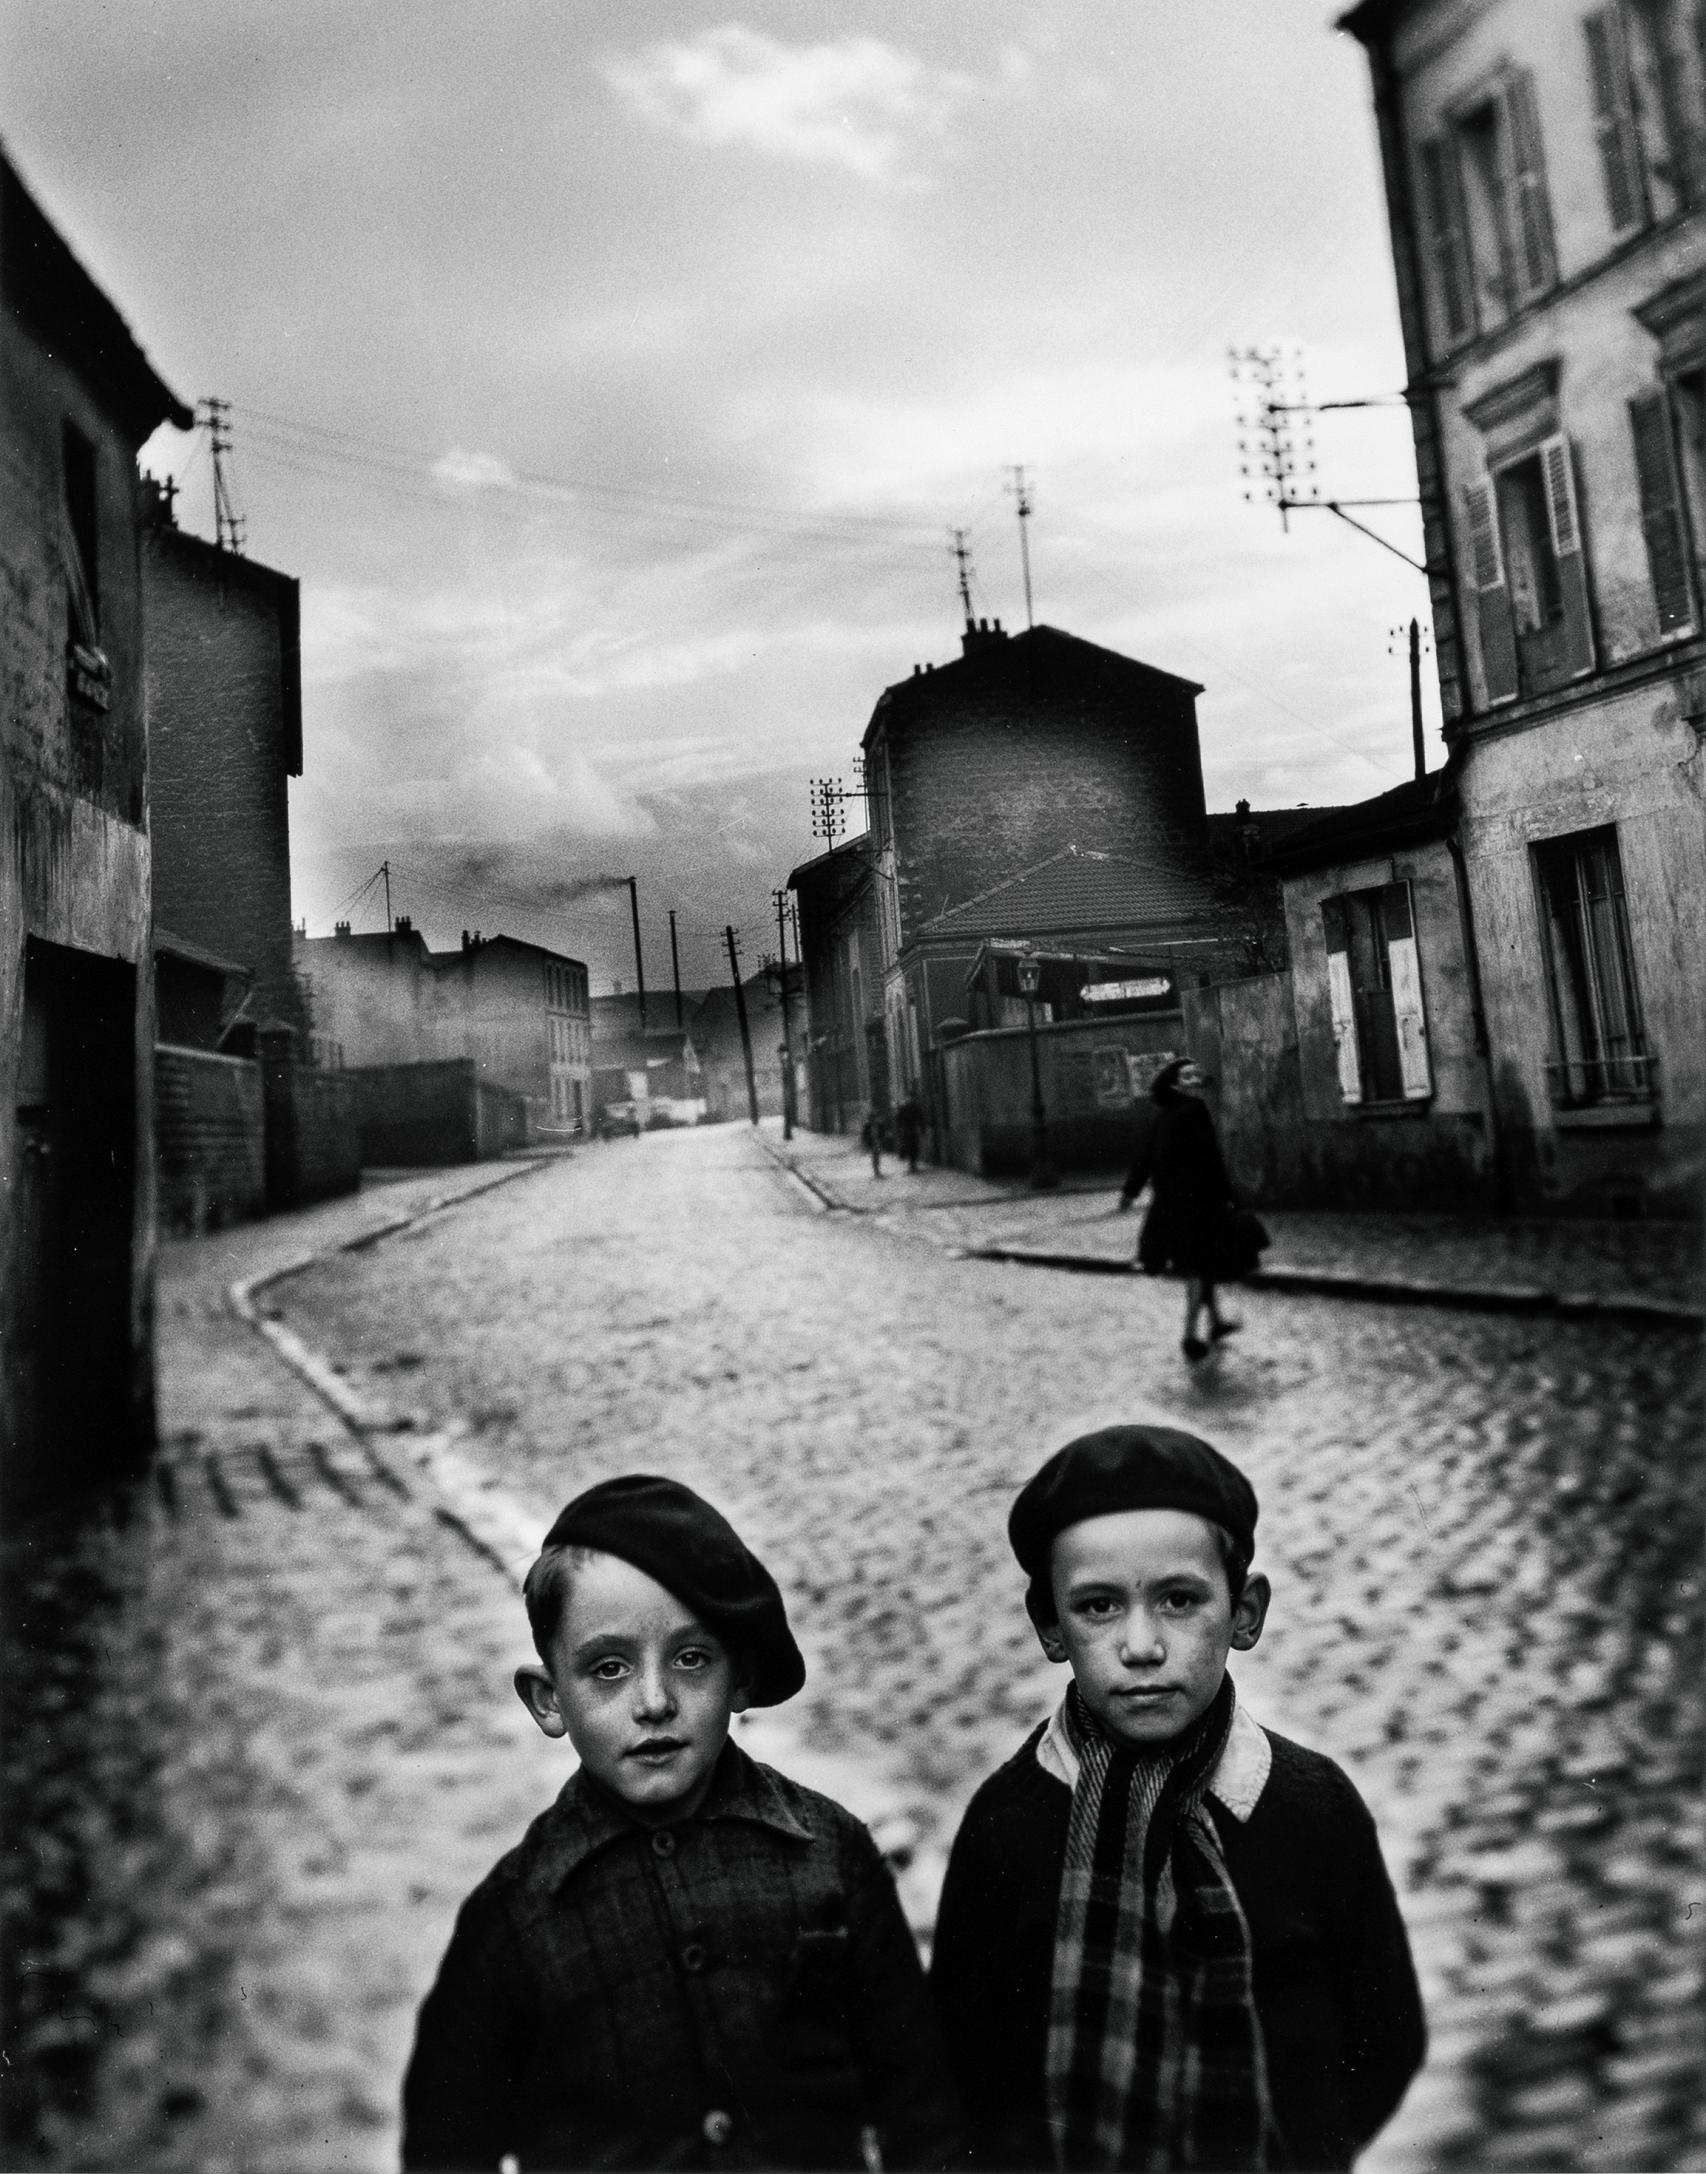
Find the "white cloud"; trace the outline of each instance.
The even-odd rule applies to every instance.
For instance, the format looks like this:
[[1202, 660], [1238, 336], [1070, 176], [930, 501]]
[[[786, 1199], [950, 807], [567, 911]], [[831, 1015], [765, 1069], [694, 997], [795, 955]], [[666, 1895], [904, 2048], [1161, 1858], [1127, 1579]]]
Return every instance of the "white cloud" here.
[[436, 481], [454, 488], [514, 488], [516, 478], [508, 463], [497, 457], [453, 446], [433, 464], [431, 472]]
[[1030, 57], [1014, 46], [1002, 52], [996, 77], [987, 82], [964, 72], [934, 68], [915, 55], [875, 37], [852, 36], [813, 45], [793, 46], [737, 23], [728, 23], [687, 41], [660, 41], [605, 64], [605, 79], [643, 118], [692, 142], [711, 147], [741, 147], [772, 156], [841, 167], [872, 183], [917, 187], [923, 179], [908, 157], [923, 143], [943, 139], [958, 109], [978, 94], [1019, 92], [1030, 84]]

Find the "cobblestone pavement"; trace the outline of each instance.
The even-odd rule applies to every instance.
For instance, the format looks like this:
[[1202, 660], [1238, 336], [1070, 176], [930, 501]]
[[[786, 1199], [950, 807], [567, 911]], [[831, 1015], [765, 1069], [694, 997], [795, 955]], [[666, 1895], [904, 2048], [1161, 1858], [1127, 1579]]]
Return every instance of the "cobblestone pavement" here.
[[[1262, 1209], [1274, 1242], [1263, 1267], [1499, 1289], [1512, 1287], [1610, 1299], [1631, 1296], [1699, 1306], [1706, 1281], [1701, 1226], [1687, 1223], [1505, 1218], [1490, 1221], [1440, 1213], [1345, 1213]], [[1000, 1183], [950, 1169], [922, 1166], [915, 1175], [893, 1157], [884, 1157], [882, 1177], [873, 1177], [867, 1153], [853, 1139], [800, 1131], [785, 1145], [775, 1120], [765, 1127], [766, 1145], [835, 1206], [892, 1219], [928, 1213], [930, 1234], [941, 1246], [1050, 1248], [1109, 1262], [1131, 1260], [1140, 1218], [1117, 1213], [1118, 1176], [1071, 1175], [1058, 1192], [1032, 1193], [1023, 1181]]]
[[[1238, 1672], [1259, 1715], [1346, 1762], [1376, 1811], [1409, 1914], [1435, 2029], [1431, 2063], [1365, 2166], [1381, 2169], [1699, 2166], [1699, 1865], [1698, 1350], [1676, 1332], [1244, 1294], [1244, 1333], [1194, 1372], [1178, 1356], [1175, 1288], [950, 1258], [915, 1234], [930, 1217], [824, 1216], [739, 1127], [609, 1143], [276, 1288], [272, 1300], [369, 1402], [448, 1434], [544, 1516], [578, 1486], [626, 1468], [676, 1472], [720, 1500], [777, 1570], [809, 1650], [811, 1684], [754, 1742], [877, 1816], [919, 1922], [968, 1789], [1059, 1692], [1026, 1627], [1002, 1526], [1015, 1485], [1071, 1431], [1117, 1416], [1167, 1416], [1206, 1432], [1246, 1465], [1263, 1496], [1262, 1559], [1277, 1587], [1268, 1636]], [[355, 1440], [216, 1308], [167, 1318], [168, 1485], [25, 1564], [39, 1666], [7, 1756], [40, 1807], [33, 1872], [8, 1891], [33, 2008], [13, 2091], [34, 2102], [37, 2164], [382, 2166], [410, 2019], [459, 1895], [556, 1783], [559, 1767], [506, 1688], [526, 1632], [503, 1583], [421, 1496], [388, 1433]]]

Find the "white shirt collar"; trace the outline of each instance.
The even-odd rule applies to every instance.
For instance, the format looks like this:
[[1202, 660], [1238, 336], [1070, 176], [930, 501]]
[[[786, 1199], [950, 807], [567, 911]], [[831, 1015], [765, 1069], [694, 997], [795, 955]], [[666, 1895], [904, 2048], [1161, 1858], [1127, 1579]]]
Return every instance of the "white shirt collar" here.
[[[1272, 1748], [1266, 1733], [1237, 1701], [1226, 1745], [1206, 1787], [1241, 1824], [1248, 1821], [1264, 1788], [1272, 1763]], [[1044, 1771], [1070, 1789], [1075, 1788], [1080, 1764], [1066, 1733], [1063, 1699], [1038, 1742], [1035, 1757]]]

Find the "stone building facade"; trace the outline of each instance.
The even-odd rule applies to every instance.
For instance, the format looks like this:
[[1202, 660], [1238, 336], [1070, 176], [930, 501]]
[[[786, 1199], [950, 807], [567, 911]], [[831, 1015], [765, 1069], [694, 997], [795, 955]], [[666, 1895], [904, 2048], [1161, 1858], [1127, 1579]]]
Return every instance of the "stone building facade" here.
[[1706, 1052], [1698, 965], [1706, 883], [1706, 46], [1695, 0], [1619, 0], [1562, 11], [1550, 0], [1367, 0], [1343, 19], [1371, 58], [1402, 321], [1446, 729], [1461, 800], [1460, 834], [1475, 947], [1481, 960], [1498, 1166], [1510, 1205], [1604, 1213], [1698, 1213], [1706, 1129]]
[[154, 999], [150, 944], [147, 716], [137, 450], [162, 421], [188, 428], [193, 417], [156, 374], [110, 300], [89, 277], [4, 156], [0, 154], [0, 410], [6, 418], [6, 463], [0, 494], [0, 1243], [0, 1489], [11, 1507], [90, 1483], [138, 1460], [152, 1444], [152, 1062]]
[[867, 1106], [888, 1103], [888, 1058], [883, 999], [884, 960], [875, 889], [875, 856], [870, 835], [861, 833], [792, 870], [787, 883], [797, 898], [804, 987], [803, 1018], [795, 1017], [807, 1073], [804, 1119], [812, 1130], [852, 1133], [859, 1130]]
[[464, 934], [460, 950], [433, 953], [407, 916], [386, 933], [357, 935], [342, 923], [330, 939], [295, 938], [296, 969], [312, 1014], [315, 1048], [325, 1062], [349, 1068], [471, 1058], [477, 1082], [522, 1096], [534, 1129], [572, 1130], [589, 1123], [591, 1111], [591, 1035], [587, 971], [584, 963], [520, 939]]

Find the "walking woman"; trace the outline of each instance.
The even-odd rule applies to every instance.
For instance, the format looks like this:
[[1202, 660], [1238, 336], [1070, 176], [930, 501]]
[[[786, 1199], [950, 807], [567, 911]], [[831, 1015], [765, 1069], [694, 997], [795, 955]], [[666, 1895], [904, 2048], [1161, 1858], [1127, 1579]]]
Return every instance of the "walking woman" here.
[[[1256, 1218], [1236, 1207], [1210, 1113], [1201, 1096], [1207, 1077], [1189, 1057], [1166, 1064], [1151, 1085], [1156, 1115], [1121, 1190], [1120, 1210], [1127, 1210], [1148, 1183], [1154, 1195], [1139, 1238], [1137, 1262], [1148, 1273], [1174, 1272], [1186, 1278], [1186, 1305], [1182, 1351], [1192, 1364], [1205, 1357], [1212, 1343], [1237, 1332], [1240, 1325], [1220, 1312], [1216, 1283], [1250, 1273], [1268, 1236]], [[1208, 1340], [1197, 1332], [1206, 1311]]]

